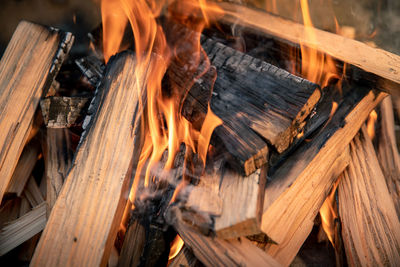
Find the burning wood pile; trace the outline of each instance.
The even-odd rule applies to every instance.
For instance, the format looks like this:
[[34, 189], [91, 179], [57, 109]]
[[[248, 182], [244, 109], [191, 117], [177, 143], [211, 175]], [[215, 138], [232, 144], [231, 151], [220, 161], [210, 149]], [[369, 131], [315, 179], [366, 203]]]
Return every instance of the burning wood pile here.
[[[102, 4], [102, 27], [91, 33], [93, 50], [91, 54], [75, 58], [67, 58], [74, 39], [72, 34], [23, 21], [18, 26], [0, 62], [0, 255], [4, 261], [23, 262], [35, 266], [235, 266], [287, 266], [291, 264], [315, 226], [321, 226], [321, 235], [333, 245], [336, 265], [399, 266], [400, 258], [400, 160], [396, 142], [392, 96], [397, 102], [400, 90], [400, 57], [342, 36], [313, 28], [308, 12], [307, 1], [301, 1], [304, 25], [285, 20], [263, 11], [228, 2], [178, 1], [167, 2], [104, 0]], [[232, 27], [241, 32], [240, 38], [231, 34]]]

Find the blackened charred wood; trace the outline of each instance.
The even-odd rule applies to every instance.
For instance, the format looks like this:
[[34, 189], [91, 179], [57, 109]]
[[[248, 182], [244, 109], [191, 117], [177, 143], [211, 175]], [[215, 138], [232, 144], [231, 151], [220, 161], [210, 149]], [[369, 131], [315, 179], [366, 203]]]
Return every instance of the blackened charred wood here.
[[89, 56], [82, 58], [76, 60], [75, 63], [79, 68], [83, 74], [88, 80], [90, 84], [96, 87], [98, 86], [103, 76], [105, 68], [105, 66], [102, 61], [95, 56], [91, 55], [93, 56]]

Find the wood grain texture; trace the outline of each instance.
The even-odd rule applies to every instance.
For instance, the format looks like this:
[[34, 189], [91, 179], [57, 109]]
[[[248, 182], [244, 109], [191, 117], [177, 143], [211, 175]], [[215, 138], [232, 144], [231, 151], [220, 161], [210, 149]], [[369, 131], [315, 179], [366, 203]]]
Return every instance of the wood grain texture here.
[[147, 73], [143, 73], [136, 78], [133, 74], [136, 68], [135, 56], [130, 51], [115, 56], [108, 64], [107, 71], [101, 86], [101, 97], [99, 109], [95, 114], [90, 128], [85, 139], [79, 148], [70, 171], [54, 206], [31, 263], [31, 266], [104, 266], [107, 262], [121, 220], [128, 195], [132, 169], [135, 161], [138, 157], [140, 137], [140, 122], [138, 108], [139, 95], [147, 79]]
[[[285, 239], [281, 243], [277, 244], [269, 242], [264, 247], [265, 251], [284, 266], [289, 266], [310, 234], [310, 232], [314, 224], [314, 220], [316, 216], [315, 210], [314, 209], [303, 217], [290, 231]], [[350, 161], [350, 155], [349, 150], [347, 147], [335, 160], [334, 162], [325, 173], [320, 174], [320, 179], [326, 182], [327, 187], [331, 188], [332, 182], [337, 180], [340, 175], [348, 165]], [[314, 188], [308, 190], [318, 190], [316, 185]], [[323, 187], [320, 184], [318, 187]], [[321, 192], [317, 192], [317, 194]]]
[[173, 267], [183, 267], [181, 266], [191, 267], [202, 266], [201, 264], [194, 255], [192, 251], [186, 246], [184, 245], [178, 254], [169, 262], [168, 266]]
[[186, 245], [192, 249], [195, 256], [206, 266], [282, 266], [270, 256], [254, 245], [247, 238], [242, 238], [227, 240], [206, 236], [199, 233], [191, 226], [182, 220], [182, 216], [178, 207], [171, 207], [167, 212], [166, 218], [167, 222], [173, 226], [179, 234]]
[[[353, 88], [349, 95], [344, 96], [343, 101], [330, 121], [310, 142], [306, 143], [288, 158], [276, 172], [272, 174], [271, 181], [267, 181], [267, 185], [265, 193], [264, 210], [260, 229], [278, 244], [287, 245], [300, 226], [305, 233], [310, 233], [313, 225], [313, 220], [330, 191], [334, 182], [337, 177], [326, 175], [335, 161], [344, 151], [374, 107], [385, 97], [386, 93], [377, 93], [361, 88]], [[297, 244], [297, 249], [300, 249], [301, 244]]]
[[387, 96], [382, 102], [380, 106], [380, 122], [379, 120], [381, 126], [377, 133], [378, 145], [377, 152], [377, 156], [387, 184], [388, 188], [393, 200], [399, 218], [400, 220], [400, 158], [399, 153], [397, 148], [395, 131], [394, 126], [394, 119], [393, 106], [391, 96]]
[[400, 56], [391, 53], [380, 49], [369, 46], [361, 42], [338, 35], [317, 29], [314, 29], [315, 36], [307, 34], [305, 26], [267, 13], [260, 10], [253, 9], [243, 6], [225, 2], [217, 4], [223, 9], [225, 15], [222, 20], [231, 24], [240, 24], [258, 31], [259, 33], [277, 37], [278, 39], [297, 44], [301, 43], [305, 46], [327, 54], [358, 69], [364, 70], [361, 73], [356, 70], [361, 79], [376, 81], [376, 86], [381, 89], [386, 89], [392, 94], [400, 95]]
[[2, 130], [0, 132], [0, 202], [7, 187], [29, 134], [29, 129], [31, 126], [36, 108], [39, 102], [40, 97], [46, 92], [50, 85], [52, 79], [56, 74], [65, 56], [72, 44], [73, 38], [71, 34], [63, 34], [58, 31], [34, 24], [28, 22], [22, 21], [18, 26], [0, 62], [0, 127]]
[[124, 242], [121, 251], [118, 263], [118, 267], [123, 267], [138, 266], [140, 263], [140, 258], [143, 252], [146, 242], [146, 235], [144, 227], [138, 219], [135, 219], [128, 227], [124, 238]]
[[384, 176], [380, 167], [371, 141], [364, 126], [362, 131], [353, 141], [350, 145], [352, 159], [348, 168], [344, 173], [338, 188], [339, 213], [342, 224], [342, 234], [344, 245], [346, 249], [347, 262], [351, 266], [398, 266], [400, 259], [400, 225], [391, 196], [388, 190]]
[[38, 233], [43, 230], [46, 224], [46, 204], [47, 203], [43, 202], [32, 210], [19, 218], [9, 222], [0, 230], [0, 256], [4, 255], [9, 251], [28, 240]]
[[34, 140], [26, 145], [23, 151], [16, 167], [7, 188], [6, 192], [15, 194], [18, 196], [20, 196], [25, 187], [25, 185], [31, 175], [31, 174], [40, 154], [40, 146], [37, 141], [38, 140]]

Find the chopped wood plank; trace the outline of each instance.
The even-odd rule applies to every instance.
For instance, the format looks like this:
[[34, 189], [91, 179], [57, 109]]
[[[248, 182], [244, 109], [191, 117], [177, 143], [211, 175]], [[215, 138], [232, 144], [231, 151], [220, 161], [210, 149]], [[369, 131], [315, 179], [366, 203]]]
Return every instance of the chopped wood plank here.
[[44, 199], [42, 194], [33, 176], [31, 176], [27, 183], [25, 188], [23, 192], [24, 195], [32, 207], [35, 207], [44, 202]]
[[[299, 250], [309, 235], [314, 223], [314, 220], [316, 216], [315, 210], [305, 215], [305, 218], [300, 221], [298, 225], [292, 227], [297, 227], [297, 229], [291, 229], [290, 236], [282, 242], [278, 244], [272, 242], [268, 242], [264, 247], [264, 250], [275, 259], [283, 265], [288, 266], [293, 260], [298, 253]], [[344, 152], [340, 154], [326, 172], [321, 174], [321, 180], [326, 181], [330, 181], [327, 184], [338, 179], [338, 178], [348, 165], [350, 161], [350, 155], [349, 150], [347, 147]], [[328, 188], [331, 188], [330, 184]]]
[[379, 121], [381, 126], [379, 131], [377, 135], [378, 141], [377, 155], [379, 160], [379, 163], [383, 172], [390, 193], [394, 202], [397, 214], [400, 219], [400, 158], [399, 153], [397, 148], [395, 131], [394, 126], [394, 118], [392, 101], [390, 96], [387, 96], [382, 102], [380, 106], [380, 119]]
[[61, 190], [63, 184], [67, 176], [67, 173], [71, 166], [73, 157], [73, 152], [71, 149], [71, 144], [69, 130], [60, 128], [47, 128], [45, 137], [44, 150], [45, 175], [43, 179], [46, 179], [46, 200], [50, 210], [53, 207]]
[[351, 151], [351, 161], [349, 166], [344, 173], [338, 187], [339, 214], [342, 222], [342, 233], [344, 245], [346, 249], [347, 262], [351, 266], [398, 266], [400, 259], [400, 224], [392, 199], [388, 190], [384, 176], [381, 169], [372, 144], [364, 126], [361, 132], [353, 141], [350, 145]]
[[166, 214], [166, 221], [175, 228], [187, 246], [191, 248], [195, 256], [206, 266], [282, 266], [270, 256], [254, 245], [247, 238], [242, 238], [227, 240], [205, 236], [199, 233], [191, 226], [187, 223], [183, 221], [179, 207], [175, 206], [174, 207], [170, 207]]
[[225, 163], [217, 161], [208, 163], [208, 167], [205, 172], [201, 177], [198, 185], [191, 188], [185, 204], [185, 208], [192, 211], [213, 216], [214, 220], [213, 230], [219, 238], [228, 239], [260, 233], [260, 225], [263, 201], [263, 196], [265, 187], [267, 168], [266, 166], [250, 175], [246, 177], [224, 165]]
[[0, 114], [0, 143], [0, 202], [3, 197], [24, 146], [29, 134], [29, 130], [31, 126], [36, 108], [39, 103], [40, 97], [45, 94], [61, 65], [73, 42], [73, 36], [69, 33], [63, 33], [52, 28], [48, 28], [24, 21], [21, 21], [18, 26], [0, 62], [0, 109], [2, 112]]
[[32, 210], [21, 217], [4, 225], [0, 232], [0, 256], [4, 255], [4, 254], [28, 240], [38, 233], [43, 230], [46, 224], [46, 211], [47, 207], [45, 201]]
[[127, 231], [124, 238], [124, 242], [122, 247], [120, 256], [118, 266], [124, 267], [135, 266], [139, 266], [141, 256], [143, 252], [146, 242], [145, 229], [143, 225], [141, 224], [139, 219], [134, 219], [132, 223], [128, 226]]
[[[306, 143], [293, 153], [272, 175], [267, 183], [265, 194], [264, 209], [261, 225], [261, 230], [271, 238], [276, 243], [283, 246], [289, 246], [292, 238], [296, 231], [302, 231], [302, 237], [306, 238], [313, 228], [313, 219], [317, 214], [323, 203], [329, 193], [334, 182], [337, 177], [322, 175], [328, 172], [334, 162], [344, 151], [372, 110], [387, 94], [382, 92], [377, 92], [358, 87], [351, 90], [349, 94], [344, 96], [336, 112], [330, 121], [310, 142]], [[302, 243], [298, 242], [291, 251], [298, 250], [292, 255], [294, 258]], [[293, 259], [285, 259], [289, 262]]]
[[300, 44], [331, 56], [343, 62], [350, 64], [356, 77], [362, 80], [373, 83], [376, 88], [387, 90], [392, 94], [400, 95], [400, 56], [391, 53], [383, 50], [369, 46], [361, 42], [338, 35], [317, 29], [314, 29], [314, 35], [307, 34], [307, 29], [304, 25], [275, 16], [262, 11], [231, 3], [223, 2], [218, 4], [220, 8], [224, 11], [224, 15], [221, 20], [234, 25], [240, 24], [255, 30], [260, 34], [264, 34], [269, 36], [273, 36], [281, 40], [296, 44]]
[[194, 255], [192, 251], [186, 246], [184, 245], [178, 254], [172, 259], [171, 260], [168, 265], [170, 267], [179, 267], [183, 266], [192, 267], [201, 266], [200, 263]]
[[15, 194], [18, 196], [20, 196], [25, 187], [26, 183], [31, 175], [34, 167], [35, 166], [41, 151], [40, 146], [36, 140], [33, 141], [26, 145], [23, 151], [16, 167], [7, 188], [6, 192], [9, 193]]
[[81, 115], [81, 111], [88, 101], [88, 98], [78, 97], [57, 97], [55, 96], [46, 98], [40, 101], [40, 104], [44, 120], [45, 125], [49, 128], [68, 128], [72, 126], [75, 122], [77, 118]]
[[[73, 266], [78, 265], [97, 266], [106, 264], [117, 233], [129, 192], [131, 173], [138, 159], [141, 141], [140, 134], [140, 113], [138, 109], [139, 95], [147, 81], [148, 75], [146, 66], [141, 66], [140, 78], [132, 75], [136, 67], [135, 56], [130, 51], [116, 55], [108, 64], [106, 74], [103, 79], [99, 109], [93, 116], [92, 124], [75, 157], [74, 162], [50, 215], [48, 222], [37, 247], [30, 266]], [[151, 60], [159, 60], [155, 57]]]

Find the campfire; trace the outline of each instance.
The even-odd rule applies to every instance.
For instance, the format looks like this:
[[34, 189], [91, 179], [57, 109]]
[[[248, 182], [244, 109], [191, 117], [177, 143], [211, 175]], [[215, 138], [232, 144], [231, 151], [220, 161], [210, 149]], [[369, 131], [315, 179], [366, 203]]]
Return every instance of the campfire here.
[[[302, 265], [398, 266], [400, 262], [400, 159], [396, 142], [396, 132], [400, 107], [400, 56], [355, 40], [354, 32], [341, 26], [334, 16], [335, 32], [315, 28], [307, 0], [298, 1], [303, 24], [281, 17], [275, 1], [258, 2], [187, 0], [164, 1], [142, 0], [101, 0], [101, 25], [89, 33], [90, 45], [85, 54], [69, 53], [75, 40], [72, 33], [26, 21], [19, 22], [0, 63], [0, 263], [38, 266], [277, 266]], [[307, 248], [313, 256], [321, 252], [323, 261], [306, 261]]]

